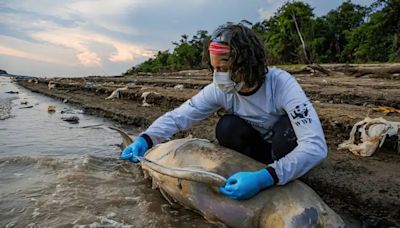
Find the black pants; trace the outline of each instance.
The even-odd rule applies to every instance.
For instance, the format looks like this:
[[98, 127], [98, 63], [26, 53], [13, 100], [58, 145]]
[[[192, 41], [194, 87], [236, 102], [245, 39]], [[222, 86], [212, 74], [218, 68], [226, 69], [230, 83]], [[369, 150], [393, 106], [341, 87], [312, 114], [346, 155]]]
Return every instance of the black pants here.
[[224, 115], [217, 124], [216, 129], [216, 137], [220, 145], [234, 150], [253, 158], [258, 161], [268, 164], [283, 157], [290, 152], [297, 146], [296, 137], [287, 115], [281, 117], [273, 127], [272, 143], [269, 143], [262, 138], [261, 134], [245, 121], [237, 116], [231, 114], [229, 115]]

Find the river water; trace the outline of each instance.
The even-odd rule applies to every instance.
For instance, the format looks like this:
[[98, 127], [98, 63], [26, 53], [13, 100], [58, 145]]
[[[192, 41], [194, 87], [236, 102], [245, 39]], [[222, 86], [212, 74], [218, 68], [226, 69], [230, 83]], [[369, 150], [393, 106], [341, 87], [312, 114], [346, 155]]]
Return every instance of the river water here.
[[[0, 77], [0, 227], [139, 227], [209, 227], [214, 225], [208, 223], [200, 216], [188, 210], [172, 208], [157, 190], [152, 190], [150, 181], [144, 178], [139, 167], [133, 164], [129, 165], [118, 159], [120, 136], [105, 126], [119, 126], [114, 122], [85, 114], [78, 108], [24, 89], [14, 84], [9, 78]], [[80, 118], [79, 124], [72, 124], [61, 119], [65, 117], [69, 117], [74, 115]], [[56, 105], [56, 112], [48, 113], [48, 105]], [[134, 135], [139, 132], [134, 129], [125, 129]], [[20, 92], [13, 94], [8, 91]]]

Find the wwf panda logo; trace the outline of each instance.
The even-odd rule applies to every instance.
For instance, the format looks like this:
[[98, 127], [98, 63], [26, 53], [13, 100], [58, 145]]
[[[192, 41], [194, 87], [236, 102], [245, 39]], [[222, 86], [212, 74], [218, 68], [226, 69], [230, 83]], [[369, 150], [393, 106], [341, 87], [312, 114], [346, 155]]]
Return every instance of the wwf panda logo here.
[[297, 105], [293, 111], [291, 112], [291, 116], [294, 120], [298, 118], [303, 119], [308, 117], [309, 111], [307, 107], [307, 104], [303, 104], [301, 105]]

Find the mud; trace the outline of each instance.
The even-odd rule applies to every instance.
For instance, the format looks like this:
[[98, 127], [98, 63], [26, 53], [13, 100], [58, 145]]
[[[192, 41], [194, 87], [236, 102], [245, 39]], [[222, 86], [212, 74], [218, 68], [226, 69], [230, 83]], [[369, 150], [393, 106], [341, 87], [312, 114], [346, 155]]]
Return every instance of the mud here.
[[[400, 226], [400, 155], [397, 151], [398, 141], [397, 137], [389, 138], [378, 152], [371, 157], [363, 158], [357, 157], [347, 151], [337, 150], [337, 146], [346, 139], [352, 126], [367, 115], [371, 117], [383, 117], [388, 120], [395, 121], [400, 121], [400, 113], [387, 114], [380, 112], [373, 112], [370, 108], [382, 105], [400, 109], [400, 77], [372, 77], [364, 76], [359, 78], [353, 77], [337, 70], [337, 66], [330, 65], [325, 67], [334, 71], [328, 76], [322, 76], [318, 74], [299, 74], [295, 76], [304, 89], [316, 108], [324, 128], [329, 147], [328, 158], [301, 179], [310, 186], [335, 210], [361, 220], [367, 225], [374, 226]], [[135, 126], [142, 130], [149, 126], [155, 119], [164, 113], [176, 107], [195, 94], [203, 87], [211, 82], [211, 76], [205, 71], [190, 71], [184, 72], [157, 74], [145, 74], [125, 76], [101, 77], [37, 79], [37, 84], [34, 80], [22, 79], [17, 81], [20, 85], [33, 91], [47, 95], [79, 106], [87, 113], [113, 119], [123, 124]], [[214, 128], [218, 119], [224, 112], [220, 110], [188, 131], [179, 133], [173, 137], [178, 138], [190, 135], [215, 141]], [[114, 90], [128, 85], [129, 90], [121, 91], [120, 98], [105, 100]], [[146, 101], [152, 106], [144, 108], [142, 94], [146, 92], [157, 92], [148, 94]], [[55, 83], [55, 88], [49, 90], [48, 83], [52, 79]], [[391, 65], [375, 65], [374, 68], [385, 68]], [[183, 85], [184, 89], [173, 89], [177, 85]]]

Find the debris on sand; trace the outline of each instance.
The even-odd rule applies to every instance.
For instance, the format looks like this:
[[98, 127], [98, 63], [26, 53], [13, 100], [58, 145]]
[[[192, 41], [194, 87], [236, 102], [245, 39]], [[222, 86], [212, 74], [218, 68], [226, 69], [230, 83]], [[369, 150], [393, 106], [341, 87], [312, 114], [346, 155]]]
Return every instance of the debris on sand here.
[[28, 81], [29, 83], [33, 83], [38, 84], [38, 80], [36, 79], [29, 79]]
[[184, 89], [184, 85], [182, 84], [178, 84], [173, 87], [175, 90], [183, 90]]
[[[366, 117], [364, 120], [360, 121], [354, 125], [350, 133], [350, 138], [344, 142], [339, 145], [338, 149], [347, 149], [351, 151], [355, 155], [364, 157], [369, 156], [375, 153], [378, 148], [382, 146], [387, 136], [391, 136], [398, 135], [400, 138], [400, 122], [396, 122], [388, 121], [381, 117], [375, 118]], [[362, 143], [356, 144], [357, 141]], [[358, 134], [360, 136], [358, 139]]]
[[49, 81], [48, 84], [48, 89], [54, 89], [56, 85], [54, 81]]
[[83, 126], [80, 128], [93, 128], [105, 125], [103, 124], [96, 124], [92, 125]]
[[143, 101], [142, 106], [145, 107], [151, 107], [152, 105], [148, 103], [147, 102], [146, 100], [148, 96], [148, 95], [152, 94], [159, 95], [161, 94], [156, 92], [150, 91], [148, 92], [143, 92], [141, 96], [142, 99], [143, 97]]
[[56, 106], [54, 105], [49, 105], [48, 108], [48, 112], [51, 112], [49, 113], [54, 112], [56, 111]]
[[88, 82], [86, 82], [83, 86], [84, 89], [86, 90], [90, 90], [95, 87], [94, 83]]
[[23, 106], [18, 109], [24, 109], [33, 108], [33, 105], [28, 105], [30, 106]]
[[62, 120], [68, 122], [72, 124], [78, 124], [80, 119], [79, 118], [78, 116], [68, 116], [66, 117], [61, 117]]
[[65, 108], [59, 113], [64, 114], [82, 114], [83, 112], [82, 110], [78, 110], [70, 108]]
[[128, 90], [128, 86], [126, 86], [122, 88], [119, 88], [115, 90], [111, 93], [111, 95], [104, 99], [106, 99], [106, 100], [115, 98], [119, 98], [117, 99], [121, 98], [121, 91], [123, 91]]
[[381, 112], [385, 113], [386, 115], [393, 114], [400, 114], [400, 109], [392, 108], [394, 107], [383, 106], [379, 106], [377, 107], [371, 108], [372, 111]]
[[11, 94], [19, 94], [19, 92], [17, 91], [8, 91], [4, 93]]

